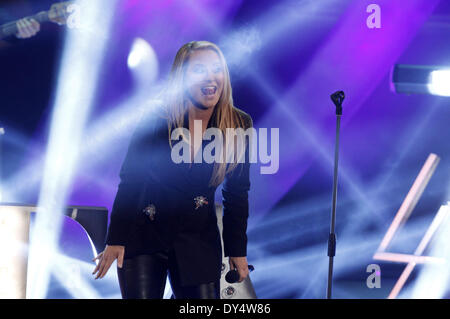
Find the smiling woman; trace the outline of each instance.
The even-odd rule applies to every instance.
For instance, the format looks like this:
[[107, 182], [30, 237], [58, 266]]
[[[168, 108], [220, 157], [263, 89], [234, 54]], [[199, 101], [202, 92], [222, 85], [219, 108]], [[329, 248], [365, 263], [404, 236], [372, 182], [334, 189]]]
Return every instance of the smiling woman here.
[[[247, 247], [248, 192], [250, 188], [249, 171], [249, 146], [247, 142], [235, 155], [234, 161], [196, 164], [175, 163], [171, 158], [172, 142], [171, 133], [182, 127], [185, 134], [201, 140], [207, 128], [215, 127], [222, 132], [224, 150], [234, 145], [234, 138], [227, 138], [225, 130], [238, 128], [247, 129], [253, 126], [250, 116], [233, 105], [230, 78], [226, 62], [219, 48], [214, 43], [203, 41], [194, 41], [184, 45], [176, 55], [165, 90], [162, 94], [162, 107], [150, 116], [143, 119], [133, 135], [120, 175], [121, 179], [113, 206], [105, 250], [95, 258], [100, 261], [94, 271], [99, 279], [105, 275], [114, 260], [118, 259], [118, 276], [123, 298], [162, 298], [168, 271], [171, 285], [176, 298], [219, 298], [219, 285], [222, 267], [222, 249], [214, 202], [216, 188], [223, 182], [223, 240], [225, 257], [229, 257], [230, 269], [236, 269], [240, 276], [239, 281], [243, 281], [249, 272], [246, 255]], [[188, 148], [191, 159], [203, 145], [194, 143]], [[194, 129], [194, 124], [201, 120], [201, 129]]]
[[224, 74], [221, 61], [217, 53], [211, 50], [201, 50], [193, 53], [189, 59], [185, 78], [188, 95], [191, 102], [196, 106], [205, 110], [216, 105], [222, 93], [223, 89]]
[[[206, 41], [194, 41], [186, 44], [178, 51], [173, 64], [164, 98], [169, 118], [169, 132], [168, 139], [172, 147], [171, 134], [173, 128], [183, 128], [185, 120], [188, 120], [190, 136], [195, 142], [197, 138], [194, 131], [194, 120], [202, 120], [202, 126], [201, 135], [202, 137], [207, 127], [213, 124], [225, 135], [227, 128], [247, 128], [253, 125], [249, 115], [235, 107], [233, 103], [230, 75], [225, 59], [220, 49], [213, 43]], [[230, 165], [220, 164], [214, 166], [214, 172], [209, 184], [216, 186], [221, 184], [226, 174], [234, 170], [237, 166], [237, 160], [245, 154], [237, 152], [235, 162]], [[191, 163], [198, 150], [191, 144]], [[234, 141], [224, 139], [224, 150], [232, 145]], [[204, 92], [213, 93], [209, 95]], [[183, 135], [184, 140], [188, 139]]]

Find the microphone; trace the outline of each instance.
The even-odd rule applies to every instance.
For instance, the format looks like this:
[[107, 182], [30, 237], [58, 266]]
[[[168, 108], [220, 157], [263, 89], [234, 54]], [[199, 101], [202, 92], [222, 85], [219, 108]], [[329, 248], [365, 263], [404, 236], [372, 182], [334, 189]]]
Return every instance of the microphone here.
[[[229, 283], [235, 283], [239, 281], [240, 276], [237, 270], [238, 269], [236, 269], [228, 271], [225, 277], [225, 280]], [[254, 269], [253, 265], [248, 265], [248, 268], [250, 272], [254, 270]]]

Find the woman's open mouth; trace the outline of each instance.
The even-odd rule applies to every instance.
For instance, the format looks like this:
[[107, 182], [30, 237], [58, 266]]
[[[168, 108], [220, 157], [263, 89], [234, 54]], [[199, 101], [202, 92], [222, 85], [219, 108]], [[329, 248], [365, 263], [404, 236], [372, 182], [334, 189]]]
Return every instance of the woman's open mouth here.
[[214, 95], [216, 93], [217, 89], [217, 87], [215, 86], [204, 86], [206, 87], [202, 87], [201, 90], [203, 94], [204, 95], [208, 96], [209, 95]]

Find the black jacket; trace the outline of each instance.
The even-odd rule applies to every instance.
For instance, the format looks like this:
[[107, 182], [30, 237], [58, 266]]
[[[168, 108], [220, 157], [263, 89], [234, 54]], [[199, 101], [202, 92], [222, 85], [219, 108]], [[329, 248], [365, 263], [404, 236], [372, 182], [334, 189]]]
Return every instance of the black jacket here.
[[[133, 135], [120, 174], [120, 182], [111, 213], [106, 245], [125, 245], [125, 259], [140, 254], [156, 252], [173, 248], [175, 253], [182, 284], [189, 285], [211, 282], [220, 278], [222, 262], [222, 250], [214, 202], [216, 187], [208, 187], [213, 170], [213, 163], [174, 163], [171, 158], [171, 150], [168, 139], [167, 121], [161, 115], [160, 111], [156, 110], [142, 120]], [[246, 234], [248, 214], [248, 191], [250, 187], [249, 172], [249, 148], [246, 144], [246, 161], [238, 165], [231, 173], [227, 174], [223, 183], [223, 239], [225, 256], [246, 256], [247, 240]], [[156, 209], [155, 217], [153, 221], [142, 211], [152, 203]], [[239, 110], [245, 121], [245, 128], [252, 126], [252, 118], [246, 113]], [[208, 203], [197, 208], [194, 199], [198, 196], [204, 196]], [[215, 127], [214, 112], [207, 127]], [[189, 129], [188, 112], [184, 119], [184, 127]], [[203, 149], [209, 141], [203, 141]], [[178, 141], [172, 141], [173, 146]]]

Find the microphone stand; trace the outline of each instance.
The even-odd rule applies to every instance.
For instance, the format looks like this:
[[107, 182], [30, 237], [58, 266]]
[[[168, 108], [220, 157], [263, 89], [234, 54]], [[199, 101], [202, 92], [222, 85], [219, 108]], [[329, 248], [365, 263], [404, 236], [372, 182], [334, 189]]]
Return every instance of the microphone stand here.
[[336, 247], [335, 221], [336, 213], [337, 185], [338, 169], [339, 147], [340, 120], [342, 113], [342, 103], [345, 96], [343, 91], [339, 91], [332, 94], [331, 98], [336, 107], [336, 132], [335, 153], [334, 172], [333, 185], [332, 204], [330, 232], [328, 242], [329, 269], [328, 272], [327, 300], [332, 298], [332, 287], [333, 265], [333, 259], [335, 255]]

